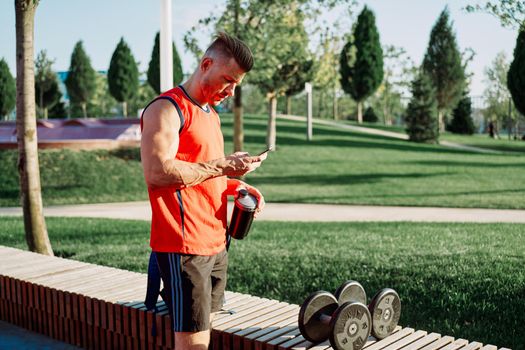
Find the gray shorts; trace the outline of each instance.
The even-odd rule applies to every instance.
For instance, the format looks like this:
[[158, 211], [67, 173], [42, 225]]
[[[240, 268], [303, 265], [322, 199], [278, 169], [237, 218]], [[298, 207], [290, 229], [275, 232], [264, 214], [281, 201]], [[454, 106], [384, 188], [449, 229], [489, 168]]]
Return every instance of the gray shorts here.
[[163, 298], [169, 309], [172, 329], [176, 332], [198, 332], [210, 329], [210, 313], [217, 312], [222, 308], [227, 278], [228, 255], [226, 250], [224, 250], [216, 255], [208, 256], [191, 255], [172, 253], [156, 252], [158, 264], [164, 287]]

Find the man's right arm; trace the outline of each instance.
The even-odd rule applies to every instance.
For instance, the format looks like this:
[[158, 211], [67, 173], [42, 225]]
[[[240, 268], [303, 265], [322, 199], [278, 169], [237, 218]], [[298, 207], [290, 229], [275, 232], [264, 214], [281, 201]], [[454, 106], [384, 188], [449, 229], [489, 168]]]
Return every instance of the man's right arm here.
[[241, 176], [257, 168], [261, 161], [260, 157], [251, 157], [246, 153], [236, 153], [227, 157], [200, 163], [194, 163], [182, 161], [175, 159], [178, 150], [179, 140], [180, 119], [175, 108], [169, 101], [160, 99], [154, 102], [146, 110], [142, 118], [143, 126], [141, 142], [141, 158], [146, 184], [150, 187], [158, 187], [171, 186], [182, 188], [196, 185], [208, 179], [220, 176]]

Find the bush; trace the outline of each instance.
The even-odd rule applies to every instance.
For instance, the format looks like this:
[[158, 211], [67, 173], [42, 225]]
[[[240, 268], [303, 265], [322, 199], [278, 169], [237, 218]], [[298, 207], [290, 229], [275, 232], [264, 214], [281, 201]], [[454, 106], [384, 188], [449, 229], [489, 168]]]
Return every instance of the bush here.
[[365, 112], [363, 118], [364, 121], [367, 122], [373, 123], [377, 123], [379, 119], [377, 115], [372, 107], [368, 107]]
[[437, 109], [434, 90], [430, 78], [424, 72], [420, 72], [412, 84], [412, 97], [407, 108], [405, 118], [406, 126], [406, 130], [409, 137], [410, 141], [432, 143], [436, 143], [439, 137], [437, 115]]
[[475, 129], [473, 121], [471, 117], [472, 110], [471, 109], [471, 100], [466, 91], [463, 97], [453, 111], [453, 115], [450, 124], [448, 124], [447, 129], [452, 132], [458, 134], [464, 134], [471, 135], [474, 133]]

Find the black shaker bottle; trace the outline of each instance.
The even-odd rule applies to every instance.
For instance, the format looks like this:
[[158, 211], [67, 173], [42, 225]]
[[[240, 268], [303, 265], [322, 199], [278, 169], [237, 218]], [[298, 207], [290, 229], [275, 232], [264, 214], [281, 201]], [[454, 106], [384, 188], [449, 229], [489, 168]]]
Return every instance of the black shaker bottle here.
[[247, 190], [243, 188], [244, 189], [239, 190], [237, 198], [235, 199], [235, 203], [229, 227], [228, 232], [230, 236], [236, 239], [243, 239], [248, 233], [252, 223], [254, 215], [257, 205], [257, 199], [253, 195], [249, 194]]

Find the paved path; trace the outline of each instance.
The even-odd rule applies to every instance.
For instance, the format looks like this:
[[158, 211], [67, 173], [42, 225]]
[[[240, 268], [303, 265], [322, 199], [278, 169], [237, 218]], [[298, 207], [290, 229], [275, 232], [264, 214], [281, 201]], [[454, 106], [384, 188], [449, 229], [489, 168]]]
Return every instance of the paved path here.
[[[312, 122], [319, 124], [333, 126], [339, 128], [368, 134], [384, 136], [404, 140], [408, 140], [408, 136], [405, 134], [389, 131], [365, 127], [346, 124], [340, 122], [314, 118]], [[496, 154], [501, 154], [506, 152], [464, 145], [447, 141], [439, 141], [439, 144], [443, 146], [477, 153]], [[306, 122], [306, 117], [279, 114], [278, 117], [283, 119]]]
[[[525, 223], [525, 210], [472, 209], [466, 208], [409, 207], [337, 205], [280, 203], [268, 203], [257, 219], [258, 220], [287, 221], [408, 221], [431, 222], [474, 222], [487, 223], [492, 222]], [[121, 219], [150, 220], [152, 214], [148, 201], [136, 202], [93, 204], [58, 206], [52, 206], [44, 208], [44, 215], [49, 216], [82, 217], [116, 218]], [[0, 216], [22, 216], [21, 208], [0, 208]], [[231, 214], [232, 203], [230, 202], [228, 208]]]

